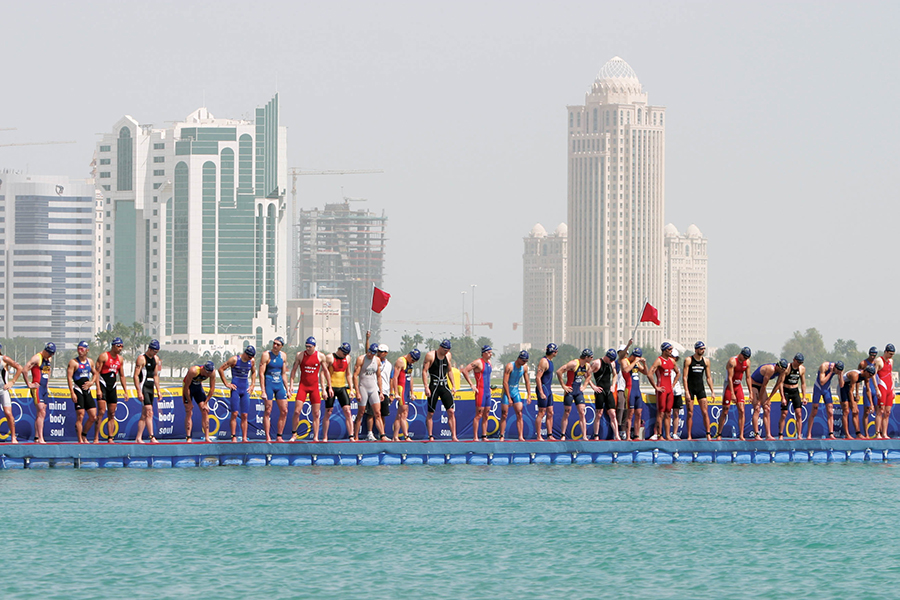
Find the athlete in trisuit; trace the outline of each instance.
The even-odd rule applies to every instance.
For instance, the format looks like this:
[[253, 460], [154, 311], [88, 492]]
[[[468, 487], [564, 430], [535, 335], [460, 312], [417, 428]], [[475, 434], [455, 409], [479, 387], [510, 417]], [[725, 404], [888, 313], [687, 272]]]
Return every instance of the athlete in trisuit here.
[[[672, 416], [672, 434], [670, 439], [676, 440], [680, 439], [679, 429], [680, 421], [680, 414], [684, 405], [684, 389], [682, 385], [682, 379], [681, 374], [676, 374], [673, 370], [672, 377], [673, 403], [671, 412]], [[678, 366], [680, 354], [677, 348], [672, 348], [672, 359]]]
[[[475, 414], [473, 420], [473, 438], [475, 442], [487, 437], [487, 426], [491, 405], [491, 395], [490, 382], [492, 371], [492, 365], [490, 361], [494, 351], [490, 345], [484, 345], [481, 350], [481, 357], [473, 361], [461, 369], [461, 374], [475, 394]], [[475, 382], [473, 383], [470, 374], [474, 374]]]
[[[231, 391], [229, 402], [231, 441], [236, 442], [237, 419], [239, 415], [241, 422], [242, 441], [249, 441], [248, 434], [249, 414], [252, 401], [252, 394], [255, 387], [256, 379], [255, 359], [256, 351], [254, 346], [248, 345], [240, 355], [232, 356], [218, 368], [218, 373], [225, 387]], [[231, 381], [226, 380], [225, 369], [231, 369]]]
[[[821, 364], [816, 375], [813, 391], [812, 403], [808, 414], [808, 426], [806, 439], [812, 439], [812, 431], [820, 400], [824, 401], [825, 405], [828, 435], [829, 439], [834, 439], [833, 422], [833, 400], [831, 392], [831, 384], [833, 377], [837, 375], [839, 388], [842, 384], [844, 365], [842, 361], [833, 362], [826, 361]], [[844, 422], [846, 434], [846, 417]]]
[[[29, 388], [33, 391], [33, 396], [36, 406], [35, 429], [35, 442], [42, 444], [46, 443], [43, 436], [43, 426], [50, 397], [48, 387], [50, 375], [52, 371], [52, 360], [57, 348], [53, 342], [48, 342], [43, 350], [32, 357], [26, 364], [24, 368], [25, 372], [24, 379]], [[32, 381], [28, 382], [29, 373]]]
[[405, 355], [398, 358], [394, 365], [391, 381], [391, 394], [397, 401], [397, 412], [393, 426], [393, 436], [392, 441], [400, 441], [399, 434], [401, 430], [405, 440], [411, 440], [408, 428], [408, 407], [413, 398], [413, 366], [421, 357], [420, 351], [414, 348]]
[[[644, 402], [640, 387], [640, 375], [642, 374], [649, 379], [649, 372], [645, 360], [642, 355], [642, 349], [638, 347], [633, 349], [628, 357], [620, 361], [621, 368], [625, 371], [628, 388], [628, 409], [626, 415], [625, 429], [620, 431], [623, 435], [625, 440], [633, 439], [642, 440], [644, 433], [642, 414]], [[632, 431], [632, 417], [634, 419]]]
[[452, 441], [458, 441], [456, 429], [456, 423], [454, 399], [456, 392], [455, 384], [452, 377], [452, 366], [451, 341], [444, 339], [436, 350], [429, 351], [424, 358], [422, 375], [425, 395], [427, 401], [426, 427], [429, 440], [434, 440], [433, 429], [433, 418], [438, 402], [442, 403], [448, 415], [448, 422], [450, 429]]
[[303, 406], [307, 400], [311, 403], [313, 441], [319, 442], [320, 408], [322, 393], [322, 389], [326, 390], [325, 397], [330, 397], [332, 393], [330, 386], [330, 378], [326, 377], [327, 367], [325, 354], [317, 350], [315, 337], [309, 336], [305, 342], [305, 350], [297, 353], [291, 370], [287, 392], [288, 396], [292, 394], [295, 375], [300, 368], [300, 376], [295, 400], [292, 424], [292, 434], [290, 441], [299, 441], [298, 430]]
[[[853, 439], [854, 436], [850, 435], [848, 419], [848, 415], [852, 413], [852, 419], [850, 419], [855, 427], [857, 427], [859, 412], [858, 406], [859, 400], [858, 388], [861, 381], [865, 387], [869, 381], [876, 375], [876, 370], [874, 365], [867, 365], [862, 371], [858, 370], [852, 370], [842, 375], [840, 391], [842, 410], [842, 417], [845, 439]], [[861, 429], [857, 428], [857, 437], [861, 439], [868, 439], [865, 431]]]
[[711, 440], [710, 421], [706, 391], [706, 385], [710, 386], [710, 399], [715, 400], [714, 389], [709, 359], [705, 357], [706, 345], [701, 341], [697, 341], [694, 346], [695, 350], [693, 355], [685, 359], [683, 373], [683, 384], [686, 391], [686, 417], [685, 421], [687, 440], [692, 441], [693, 403], [696, 398], [700, 408], [707, 440]]
[[[797, 353], [789, 365], [789, 368], [785, 376], [781, 381], [781, 412], [779, 422], [779, 440], [784, 439], [785, 432], [784, 428], [787, 418], [790, 403], [795, 416], [796, 426], [796, 439], [802, 439], [802, 406], [806, 404], [806, 393], [804, 357], [802, 353]], [[834, 439], [833, 428], [833, 422], [828, 423], [830, 438]]]
[[[96, 362], [96, 367], [99, 374], [98, 399], [100, 404], [98, 418], [102, 419], [104, 413], [106, 414], [107, 428], [107, 441], [113, 444], [118, 427], [115, 417], [118, 400], [118, 396], [116, 388], [117, 380], [121, 382], [124, 399], [128, 397], [126, 378], [124, 372], [123, 341], [119, 336], [112, 340], [110, 351], [101, 353]], [[95, 431], [95, 443], [99, 442], [100, 428], [99, 424]]]
[[337, 401], [344, 417], [346, 429], [349, 439], [354, 439], [353, 423], [350, 405], [350, 392], [349, 356], [351, 352], [351, 345], [345, 341], [339, 347], [337, 351], [326, 356], [326, 364], [328, 371], [331, 394], [325, 399], [325, 409], [322, 421], [322, 441], [328, 441], [329, 418], [335, 402]]
[[[375, 430], [374, 415], [375, 411], [380, 411], [383, 427], [390, 414], [391, 394], [391, 384], [392, 366], [387, 357], [389, 350], [389, 346], [383, 343], [379, 343], [376, 355], [380, 363], [378, 377], [381, 395], [381, 402], [377, 405], [369, 405], [367, 408], [366, 421], [369, 432]], [[380, 431], [379, 439], [386, 436], [386, 431]]]
[[153, 432], [153, 411], [154, 391], [161, 398], [159, 379], [162, 363], [158, 355], [160, 347], [159, 340], [150, 340], [147, 351], [135, 360], [134, 382], [137, 392], [138, 400], [142, 402], [142, 414], [137, 426], [136, 443], [143, 443], [142, 435], [145, 428], [149, 433], [151, 443], [158, 443]]
[[593, 358], [593, 351], [589, 348], [583, 349], [579, 358], [568, 362], [556, 370], [557, 378], [564, 392], [564, 411], [561, 423], [561, 433], [560, 440], [565, 441], [567, 434], [568, 420], [572, 405], [576, 406], [579, 416], [579, 422], [581, 426], [583, 439], [587, 439], [588, 435], [586, 420], [584, 392], [586, 387], [590, 387], [597, 391], [590, 376], [591, 362]]
[[889, 421], [894, 400], [894, 394], [892, 368], [892, 359], [895, 352], [894, 344], [887, 344], [882, 355], [876, 359], [875, 364], [879, 394], [876, 416], [876, 430], [875, 439], [889, 439]]
[[[88, 443], [85, 433], [97, 422], [97, 410], [96, 403], [91, 393], [91, 388], [96, 384], [97, 374], [93, 361], [88, 357], [89, 343], [85, 341], [80, 341], [77, 347], [77, 356], [70, 360], [67, 367], [67, 380], [71, 398], [76, 410], [76, 419], [75, 426], [78, 443]], [[85, 415], [86, 411], [88, 416], [85, 422]]]
[[616, 394], [613, 388], [616, 374], [616, 361], [618, 357], [616, 350], [609, 348], [602, 358], [591, 362], [591, 371], [594, 381], [595, 417], [593, 427], [593, 433], [590, 439], [599, 440], [599, 431], [601, 416], [605, 414], [608, 418], [613, 440], [619, 440], [618, 420], [616, 410]]
[[[209, 411], [208, 404], [213, 395], [215, 387], [215, 365], [211, 360], [204, 364], [190, 367], [183, 380], [182, 395], [185, 407], [185, 419], [186, 441], [192, 442], [191, 434], [192, 428], [192, 412], [193, 402], [196, 402], [201, 411], [201, 428], [205, 442], [212, 442], [209, 432]], [[208, 393], [203, 390], [203, 381], [209, 379], [209, 388]]]
[[[380, 409], [381, 396], [380, 385], [380, 360], [377, 356], [378, 350], [378, 344], [372, 343], [365, 354], [357, 358], [353, 375], [353, 382], [356, 393], [358, 404], [353, 433], [354, 439], [359, 440], [359, 434], [363, 419], [366, 413], [366, 406], [370, 404], [378, 408], [374, 414], [376, 426], [383, 432], [384, 427]], [[367, 441], [375, 441], [374, 432], [370, 429]], [[386, 436], [382, 435], [382, 440], [388, 440]]]
[[627, 359], [629, 349], [633, 344], [633, 339], [630, 339], [627, 344], [619, 346], [615, 363], [616, 377], [615, 382], [616, 404], [616, 413], [618, 424], [618, 429], [620, 436], [620, 440], [627, 436], [623, 434], [626, 428], [626, 416], [628, 412], [628, 396], [630, 389], [630, 375], [623, 367], [622, 361]]
[[776, 439], [771, 435], [770, 424], [770, 402], [771, 396], [767, 390], [768, 382], [774, 378], [776, 382], [772, 393], [780, 389], [789, 365], [788, 361], [782, 358], [776, 363], [761, 364], [750, 376], [751, 384], [751, 400], [753, 407], [750, 438], [762, 437], [762, 432], [756, 432], [760, 411], [762, 409], [765, 439], [770, 441]]
[[[520, 394], [519, 383], [524, 379], [526, 394], [526, 404], [531, 405], [531, 394], [528, 369], [529, 352], [522, 350], [515, 361], [509, 363], [504, 367], [503, 386], [503, 402], [508, 401], [513, 407], [516, 417], [516, 423], [519, 441], [524, 441], [523, 404]], [[501, 423], [501, 431], [500, 440], [504, 439], [505, 427], [505, 418]]]
[[543, 441], [542, 432], [542, 424], [546, 416], [547, 440], [556, 441], [553, 433], [554, 413], [553, 404], [552, 381], [555, 372], [552, 360], [558, 353], [558, 347], [556, 343], [551, 343], [546, 346], [545, 356], [540, 359], [536, 368], [535, 383], [535, 390], [537, 401], [537, 406], [535, 426], [536, 437], [537, 441]]
[[[858, 426], [858, 430], [867, 436], [867, 417], [871, 414], [874, 418], [877, 413], [877, 403], [879, 396], [878, 383], [877, 385], [878, 377], [872, 377], [867, 379], [863, 389], [864, 409], [863, 413], [860, 417], [860, 421]], [[869, 365], [874, 366], [876, 360], [878, 356], [878, 351], [877, 347], [873, 346], [868, 349], [868, 356], [860, 362], [857, 369], [863, 373]]]
[[[14, 444], [18, 444], [15, 428], [15, 420], [12, 411], [12, 406], [11, 397], [9, 393], [18, 377], [24, 372], [24, 368], [14, 360], [4, 355], [2, 349], [2, 344], [0, 344], [0, 405], [6, 418], [10, 433], [10, 442]], [[8, 368], [14, 368], [15, 372], [11, 380], [8, 380]]]
[[287, 393], [284, 386], [283, 373], [287, 355], [282, 350], [285, 340], [279, 336], [273, 340], [271, 350], [264, 352], [259, 362], [258, 373], [264, 405], [263, 425], [265, 430], [266, 442], [272, 442], [271, 435], [271, 416], [273, 400], [278, 403], [279, 413], [277, 422], [276, 437], [277, 442], [283, 442], [283, 432], [287, 419]]
[[657, 412], [654, 435], [649, 439], [654, 440], [661, 439], [672, 439], [669, 435], [669, 428], [674, 402], [674, 395], [673, 382], [680, 374], [677, 364], [672, 358], [673, 345], [668, 342], [663, 342], [660, 349], [662, 353], [654, 362], [650, 369], [649, 379], [657, 393]]
[[737, 410], [739, 439], [744, 441], [745, 413], [745, 398], [742, 379], [746, 378], [748, 389], [748, 394], [752, 396], [750, 389], [751, 382], [749, 370], [751, 365], [750, 360], [752, 352], [749, 347], [743, 347], [738, 355], [730, 358], [726, 364], [726, 377], [723, 392], [723, 404], [717, 431], [716, 439], [721, 440], [728, 417], [731, 402], [735, 401]]

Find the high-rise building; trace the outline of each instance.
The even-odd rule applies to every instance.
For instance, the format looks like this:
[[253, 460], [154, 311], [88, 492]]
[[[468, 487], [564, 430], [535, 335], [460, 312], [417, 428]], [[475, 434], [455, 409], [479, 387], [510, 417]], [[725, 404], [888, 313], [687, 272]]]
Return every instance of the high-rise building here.
[[298, 270], [294, 279], [298, 282], [301, 298], [339, 299], [341, 311], [341, 339], [358, 348], [365, 340], [365, 329], [371, 325], [373, 335], [380, 330], [380, 315], [371, 313], [373, 286], [383, 287], [386, 216], [362, 209], [351, 209], [349, 202], [326, 204], [324, 208], [299, 211], [297, 235], [299, 245]]
[[542, 348], [551, 342], [559, 344], [566, 342], [567, 269], [567, 226], [562, 222], [551, 235], [539, 224], [535, 225], [528, 236], [524, 238], [523, 271], [523, 341], [533, 348]]
[[102, 217], [102, 296], [98, 305], [102, 328], [116, 322], [142, 322], [147, 333], [162, 340], [170, 349], [212, 353], [239, 350], [246, 341], [260, 345], [287, 331], [288, 244], [285, 193], [287, 183], [286, 128], [279, 125], [278, 95], [256, 111], [255, 120], [217, 119], [205, 108], [197, 109], [184, 120], [162, 129], [140, 123], [129, 115], [121, 118], [96, 146], [95, 178], [104, 203]]
[[697, 340], [707, 340], [707, 239], [703, 237], [696, 225], [691, 224], [682, 236], [672, 223], [665, 226], [665, 300], [662, 313], [662, 323], [666, 333], [666, 338], [691, 349]]
[[54, 342], [61, 349], [73, 349], [81, 339], [90, 339], [94, 331], [96, 297], [95, 203], [94, 184], [86, 180], [77, 181], [61, 176], [36, 176], [13, 171], [3, 171], [0, 175], [0, 337], [12, 338], [20, 336]]
[[[570, 242], [568, 282], [567, 334], [571, 344], [581, 347], [612, 347], [628, 339], [646, 300], [657, 306], [664, 301], [663, 248], [665, 161], [665, 107], [648, 105], [648, 98], [631, 66], [616, 56], [603, 66], [581, 105], [568, 106], [568, 223]], [[662, 328], [644, 323], [638, 330], [637, 344], [657, 346], [662, 340]]]

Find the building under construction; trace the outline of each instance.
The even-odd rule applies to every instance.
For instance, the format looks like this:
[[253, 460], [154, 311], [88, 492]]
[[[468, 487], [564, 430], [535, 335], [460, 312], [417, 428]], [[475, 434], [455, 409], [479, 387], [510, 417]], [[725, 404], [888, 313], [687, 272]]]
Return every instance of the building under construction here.
[[328, 204], [322, 209], [301, 210], [298, 216], [297, 229], [298, 257], [295, 277], [297, 298], [339, 299], [341, 303], [341, 338], [357, 348], [363, 344], [370, 317], [374, 340], [380, 328], [380, 315], [371, 313], [372, 286], [383, 287], [386, 217], [383, 212], [380, 216], [367, 210], [351, 210], [350, 201]]

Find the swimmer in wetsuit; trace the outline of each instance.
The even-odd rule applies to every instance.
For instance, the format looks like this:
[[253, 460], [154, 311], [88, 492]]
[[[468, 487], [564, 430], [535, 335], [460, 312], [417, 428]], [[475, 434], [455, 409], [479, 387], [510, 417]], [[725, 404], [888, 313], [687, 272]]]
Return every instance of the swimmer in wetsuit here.
[[876, 416], [876, 430], [875, 439], [889, 439], [889, 421], [894, 400], [894, 394], [892, 368], [892, 359], [895, 352], [894, 344], [887, 344], [882, 355], [876, 359], [874, 365], [876, 369], [877, 383], [879, 391]]
[[624, 440], [643, 440], [644, 428], [642, 417], [644, 404], [643, 397], [640, 387], [640, 377], [642, 373], [649, 381], [649, 372], [641, 348], [637, 347], [633, 349], [627, 359], [621, 359], [620, 363], [626, 374], [628, 386], [628, 407], [626, 416], [625, 427], [621, 432]]
[[[35, 442], [42, 444], [46, 443], [43, 436], [43, 427], [47, 409], [47, 404], [50, 398], [48, 386], [50, 375], [52, 371], [52, 360], [57, 348], [53, 342], [48, 342], [43, 350], [32, 357], [26, 364], [24, 368], [25, 374], [24, 379], [29, 388], [33, 391], [33, 396], [36, 406], [35, 429]], [[28, 382], [28, 374], [32, 379], [31, 383]]]
[[762, 432], [757, 433], [756, 429], [760, 412], [762, 409], [763, 419], [763, 426], [766, 440], [771, 441], [776, 439], [771, 435], [770, 424], [770, 402], [771, 396], [767, 390], [767, 383], [775, 377], [776, 381], [772, 394], [779, 390], [787, 372], [789, 364], [787, 360], [782, 358], [778, 362], [761, 365], [750, 375], [751, 387], [751, 399], [753, 407], [750, 438], [762, 437]]
[[722, 439], [724, 427], [727, 421], [731, 402], [735, 401], [737, 410], [739, 439], [744, 441], [745, 413], [745, 399], [742, 380], [746, 378], [748, 387], [748, 395], [750, 391], [750, 376], [749, 369], [751, 365], [750, 360], [753, 351], [748, 347], [743, 347], [739, 354], [729, 359], [726, 365], [726, 377], [723, 392], [723, 404], [717, 431], [716, 441]]
[[406, 442], [411, 439], [408, 429], [408, 410], [409, 404], [413, 399], [413, 371], [414, 365], [421, 357], [421, 352], [415, 347], [405, 355], [398, 358], [394, 365], [391, 381], [391, 396], [397, 399], [397, 414], [393, 426], [393, 436], [392, 441], [400, 441], [399, 434], [401, 430]]
[[137, 392], [138, 400], [142, 402], [142, 414], [137, 426], [136, 443], [143, 443], [142, 436], [145, 427], [149, 434], [151, 443], [158, 443], [153, 433], [153, 410], [154, 392], [161, 398], [161, 391], [159, 383], [159, 376], [162, 366], [162, 362], [158, 355], [160, 348], [159, 340], [150, 340], [147, 351], [135, 360], [134, 382]]
[[572, 405], [576, 405], [579, 415], [579, 422], [582, 428], [582, 439], [588, 438], [585, 410], [584, 388], [588, 386], [595, 387], [590, 377], [590, 364], [593, 358], [593, 351], [589, 348], [583, 349], [579, 358], [568, 362], [559, 368], [556, 372], [557, 378], [564, 392], [564, 411], [561, 423], [561, 433], [560, 440], [565, 441], [567, 433], [568, 420]]
[[706, 347], [703, 341], [697, 341], [694, 346], [695, 350], [693, 355], [685, 359], [683, 373], [683, 384], [686, 391], [686, 413], [685, 426], [688, 440], [692, 440], [693, 408], [693, 401], [697, 400], [701, 413], [706, 439], [711, 440], [710, 420], [706, 390], [708, 384], [710, 391], [710, 398], [715, 401], [714, 388], [709, 360], [705, 355]]
[[[519, 382], [524, 379], [526, 394], [526, 404], [531, 404], [531, 394], [527, 362], [529, 358], [529, 353], [523, 349], [519, 354], [516, 360], [507, 364], [504, 369], [503, 384], [503, 390], [504, 394], [502, 402], [505, 408], [507, 400], [512, 405], [515, 412], [517, 421], [518, 441], [525, 441], [523, 430], [523, 404], [520, 395]], [[504, 417], [501, 421], [500, 440], [504, 439], [506, 422]]]
[[[380, 385], [380, 360], [378, 356], [378, 344], [372, 343], [365, 354], [357, 358], [353, 375], [353, 382], [358, 404], [356, 418], [354, 424], [353, 435], [355, 440], [359, 442], [359, 434], [363, 419], [366, 413], [366, 408], [369, 404], [379, 409], [374, 412], [375, 425], [383, 432], [384, 426], [380, 409], [381, 396]], [[374, 433], [370, 429], [367, 441], [375, 441]], [[387, 436], [382, 435], [382, 440], [388, 440]]]
[[[859, 402], [858, 386], [861, 381], [865, 387], [868, 383], [876, 374], [876, 370], [874, 365], [867, 365], [862, 371], [858, 370], [852, 370], [843, 374], [840, 380], [840, 393], [842, 408], [842, 418], [844, 430], [844, 437], [847, 439], [854, 439], [849, 432], [848, 415], [852, 413], [852, 422], [856, 428], [859, 414], [858, 406]], [[863, 439], [868, 439], [865, 431], [858, 428], [856, 437]]]
[[[490, 361], [494, 351], [490, 345], [483, 345], [480, 357], [461, 369], [461, 374], [475, 394], [475, 415], [473, 419], [473, 441], [480, 441], [487, 438], [487, 424], [491, 407], [491, 395], [490, 382], [492, 371], [492, 365]], [[475, 382], [471, 379], [470, 374], [474, 374]], [[479, 429], [482, 433], [479, 439]]]
[[452, 441], [458, 441], [456, 430], [455, 406], [454, 399], [456, 392], [455, 384], [452, 377], [452, 366], [451, 341], [445, 339], [440, 344], [438, 348], [427, 353], [423, 362], [423, 368], [422, 375], [427, 406], [426, 424], [429, 440], [434, 440], [433, 431], [433, 416], [440, 401], [448, 415], [448, 422]]
[[536, 368], [535, 380], [536, 380], [535, 390], [537, 401], [537, 406], [535, 428], [537, 441], [543, 441], [542, 432], [542, 424], [546, 415], [547, 440], [556, 441], [553, 432], [554, 413], [553, 404], [552, 381], [554, 373], [554, 366], [552, 360], [558, 353], [558, 347], [556, 343], [551, 343], [546, 346], [545, 356], [540, 359]]
[[826, 361], [821, 364], [817, 372], [813, 390], [812, 402], [808, 417], [808, 426], [806, 439], [812, 439], [812, 431], [820, 400], [825, 402], [828, 437], [834, 440], [833, 419], [833, 401], [831, 391], [831, 384], [833, 377], [837, 375], [838, 386], [841, 387], [844, 368], [844, 363], [840, 361], [834, 362]]
[[[781, 412], [779, 422], [779, 440], [784, 439], [785, 433], [784, 429], [787, 418], [790, 403], [790, 407], [794, 412], [796, 424], [796, 439], [802, 439], [802, 406], [806, 404], [806, 397], [804, 357], [802, 353], [797, 353], [791, 362], [787, 371], [781, 382]], [[833, 438], [833, 420], [828, 425], [831, 438]]]
[[[218, 368], [218, 373], [225, 387], [231, 391], [229, 402], [231, 438], [231, 442], [236, 442], [237, 419], [239, 415], [241, 420], [242, 441], [249, 442], [248, 435], [249, 414], [252, 403], [252, 394], [255, 387], [256, 379], [255, 357], [256, 351], [254, 346], [248, 345], [240, 355], [232, 356]], [[231, 369], [231, 381], [226, 380], [225, 369]]]
[[650, 369], [650, 381], [657, 393], [657, 412], [654, 435], [649, 439], [656, 440], [661, 438], [671, 440], [669, 429], [672, 411], [674, 407], [674, 390], [673, 383], [679, 376], [680, 372], [676, 362], [672, 359], [673, 347], [670, 342], [663, 342], [660, 349], [662, 353], [654, 362]]
[[[88, 443], [85, 433], [97, 422], [97, 408], [96, 403], [91, 393], [91, 388], [96, 384], [97, 374], [93, 361], [87, 356], [90, 343], [86, 341], [80, 341], [77, 347], [77, 356], [70, 360], [67, 369], [67, 380], [71, 398], [76, 410], [76, 420], [75, 424], [76, 434], [79, 443]], [[85, 412], [88, 416], [85, 422]]]
[[263, 425], [267, 442], [272, 442], [271, 435], [271, 416], [273, 401], [277, 402], [279, 410], [276, 433], [276, 442], [283, 442], [283, 432], [287, 419], [287, 394], [284, 384], [283, 373], [287, 355], [281, 350], [284, 344], [284, 339], [279, 335], [272, 342], [272, 347], [270, 351], [264, 352], [259, 362], [258, 373], [264, 407]]
[[[2, 347], [0, 343], [0, 406], [6, 418], [10, 433], [10, 443], [17, 444], [18, 442], [15, 430], [15, 420], [12, 411], [12, 404], [9, 390], [12, 389], [15, 382], [24, 371], [23, 367], [13, 359], [3, 354]], [[15, 372], [11, 380], [8, 380], [8, 368], [14, 368]]]
[[[182, 395], [185, 408], [185, 419], [186, 441], [192, 442], [191, 434], [192, 428], [192, 414], [193, 402], [196, 402], [201, 411], [201, 428], [205, 442], [212, 442], [209, 432], [209, 411], [208, 404], [213, 395], [215, 387], [215, 365], [211, 360], [204, 364], [190, 367], [183, 380]], [[208, 394], [203, 388], [203, 382], [209, 379], [209, 387]]]
[[[116, 425], [115, 415], [118, 401], [118, 394], [116, 389], [117, 381], [121, 382], [124, 399], [128, 397], [126, 378], [124, 372], [123, 341], [119, 336], [111, 341], [111, 348], [107, 352], [101, 353], [96, 362], [96, 367], [99, 374], [98, 398], [99, 404], [98, 418], [102, 419], [104, 413], [106, 413], [107, 421], [107, 442], [113, 443], [116, 435], [113, 430]], [[95, 443], [99, 442], [100, 426], [95, 429]]]
[[605, 414], [608, 418], [613, 440], [620, 440], [616, 407], [616, 393], [614, 389], [614, 379], [616, 375], [616, 362], [619, 354], [613, 349], [609, 349], [602, 358], [592, 361], [590, 368], [594, 381], [595, 417], [593, 427], [593, 434], [590, 439], [599, 440], [599, 431], [601, 416]]
[[[874, 416], [877, 415], [877, 403], [879, 396], [879, 391], [877, 381], [878, 377], [872, 377], [867, 379], [863, 387], [863, 392], [864, 410], [858, 426], [858, 431], [865, 432], [867, 431], [866, 419], [870, 414]], [[865, 371], [868, 366], [874, 365], [878, 355], [878, 351], [877, 347], [873, 346], [868, 349], [868, 356], [860, 362], [857, 368], [860, 372]]]
[[297, 353], [291, 370], [287, 394], [292, 394], [295, 373], [300, 369], [300, 375], [294, 409], [292, 425], [292, 434], [290, 441], [296, 441], [300, 439], [297, 434], [302, 408], [307, 400], [311, 403], [313, 441], [319, 442], [320, 408], [323, 388], [326, 398], [332, 395], [330, 387], [330, 378], [326, 377], [327, 367], [325, 354], [316, 350], [316, 339], [311, 336], [306, 339], [304, 351]]
[[328, 372], [331, 395], [325, 398], [325, 409], [322, 419], [322, 441], [327, 443], [330, 414], [336, 400], [339, 405], [345, 420], [345, 424], [349, 439], [354, 440], [353, 421], [350, 405], [351, 400], [350, 389], [349, 356], [351, 352], [351, 345], [344, 341], [335, 352], [326, 356], [326, 365]]

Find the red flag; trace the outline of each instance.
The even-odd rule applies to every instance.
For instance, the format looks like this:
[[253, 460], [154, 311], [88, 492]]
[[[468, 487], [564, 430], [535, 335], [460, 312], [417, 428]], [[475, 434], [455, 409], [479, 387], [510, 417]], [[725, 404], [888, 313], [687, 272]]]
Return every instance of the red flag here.
[[657, 309], [648, 303], [646, 303], [640, 318], [640, 322], [651, 322], [657, 325], [660, 325], [660, 322]]
[[372, 304], [372, 311], [379, 313], [387, 306], [390, 299], [390, 294], [374, 286]]

